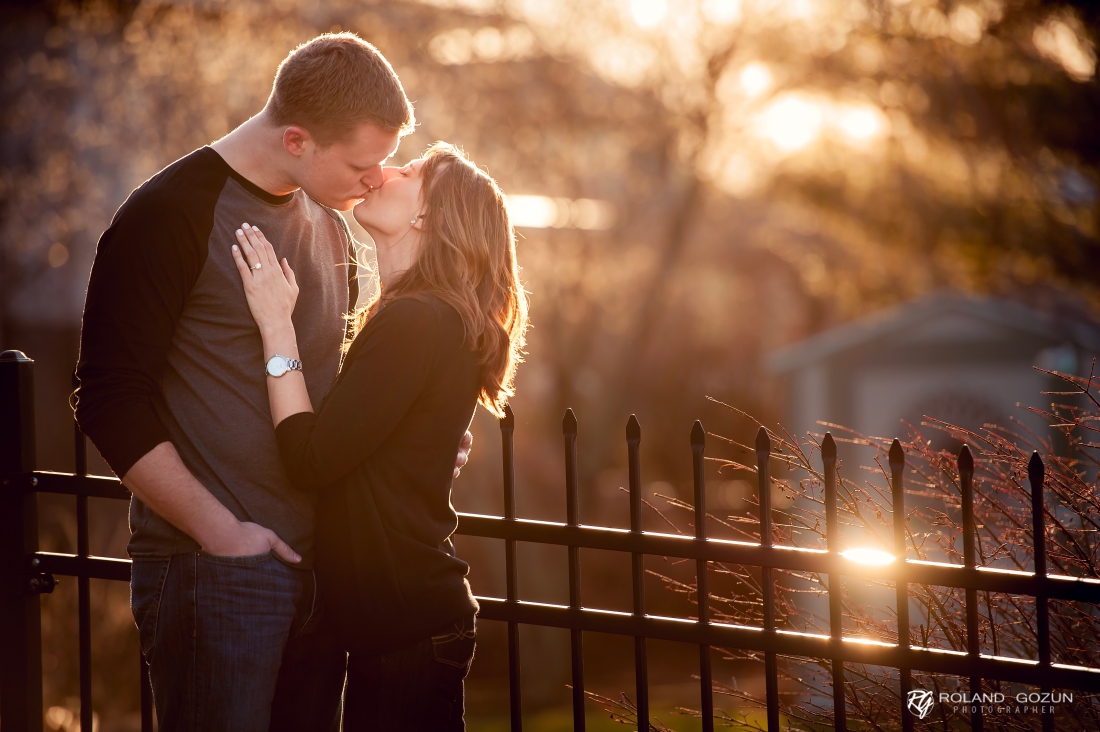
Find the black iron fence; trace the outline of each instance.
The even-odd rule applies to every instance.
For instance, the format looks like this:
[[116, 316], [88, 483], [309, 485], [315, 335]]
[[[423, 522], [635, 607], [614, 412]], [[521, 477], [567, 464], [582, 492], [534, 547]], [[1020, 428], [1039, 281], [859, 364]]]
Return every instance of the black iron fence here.
[[[1094, 693], [1100, 691], [1100, 669], [1055, 663], [1051, 659], [1048, 600], [1100, 603], [1100, 580], [1048, 575], [1044, 531], [1044, 465], [1036, 453], [1029, 466], [1034, 540], [1034, 573], [977, 566], [972, 456], [964, 446], [957, 461], [962, 489], [963, 565], [905, 560], [904, 452], [896, 439], [889, 452], [896, 561], [886, 566], [868, 566], [840, 555], [837, 502], [836, 445], [827, 433], [822, 444], [827, 549], [817, 550], [772, 544], [770, 438], [762, 427], [756, 441], [761, 543], [707, 538], [704, 469], [705, 431], [697, 421], [690, 434], [694, 481], [695, 537], [642, 531], [642, 498], [639, 452], [641, 425], [631, 416], [626, 431], [629, 470], [630, 530], [581, 525], [577, 468], [577, 420], [570, 409], [563, 420], [567, 520], [565, 524], [516, 518], [512, 413], [501, 420], [505, 516], [460, 514], [457, 534], [505, 540], [506, 598], [478, 597], [482, 618], [507, 623], [511, 729], [521, 731], [519, 626], [553, 626], [571, 631], [573, 729], [585, 730], [583, 633], [594, 632], [631, 636], [634, 640], [638, 729], [650, 730], [646, 648], [648, 638], [699, 645], [699, 702], [704, 730], [714, 730], [710, 648], [715, 647], [760, 652], [765, 658], [767, 730], [781, 729], [777, 656], [824, 660], [831, 664], [835, 729], [846, 730], [845, 663], [877, 665], [899, 670], [901, 719], [905, 730], [913, 729], [914, 716], [905, 704], [912, 670], [968, 678], [972, 694], [980, 693], [983, 679]], [[38, 731], [43, 727], [40, 594], [52, 592], [56, 574], [78, 578], [81, 729], [92, 730], [90, 579], [130, 580], [130, 561], [89, 556], [87, 502], [89, 497], [127, 499], [131, 496], [117, 479], [86, 476], [85, 439], [75, 428], [76, 473], [66, 474], [35, 470], [33, 362], [16, 350], [0, 354], [0, 584], [0, 717], [4, 732]], [[646, 554], [695, 560], [697, 598], [708, 598], [708, 562], [726, 562], [761, 568], [763, 628], [713, 622], [706, 601], [698, 602], [698, 618], [666, 618], [645, 613], [643, 559]], [[980, 653], [978, 591], [1035, 597], [1038, 658], [1023, 661]], [[968, 649], [964, 653], [910, 645], [910, 584], [964, 589]], [[898, 643], [868, 643], [842, 635], [841, 576], [894, 582], [897, 596]], [[796, 632], [775, 627], [775, 571], [813, 573], [827, 579], [830, 634], [823, 635]], [[632, 555], [633, 613], [584, 608], [580, 592], [579, 549], [601, 549]], [[516, 545], [518, 541], [564, 546], [568, 550], [569, 605], [524, 602], [518, 599]], [[78, 549], [74, 555], [38, 551], [36, 493], [75, 495], [77, 503]], [[152, 702], [145, 663], [140, 657], [142, 731], [152, 730]], [[982, 730], [981, 706], [971, 711], [971, 729]], [[1043, 709], [1043, 730], [1054, 730], [1050, 705]]]

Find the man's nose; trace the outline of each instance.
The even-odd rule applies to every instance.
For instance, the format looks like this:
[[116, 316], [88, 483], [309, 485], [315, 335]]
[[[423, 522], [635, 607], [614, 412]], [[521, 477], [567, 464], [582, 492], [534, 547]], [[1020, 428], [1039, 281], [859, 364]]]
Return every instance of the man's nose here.
[[382, 166], [378, 165], [368, 170], [362, 178], [363, 183], [373, 188], [379, 187], [383, 184], [385, 177]]

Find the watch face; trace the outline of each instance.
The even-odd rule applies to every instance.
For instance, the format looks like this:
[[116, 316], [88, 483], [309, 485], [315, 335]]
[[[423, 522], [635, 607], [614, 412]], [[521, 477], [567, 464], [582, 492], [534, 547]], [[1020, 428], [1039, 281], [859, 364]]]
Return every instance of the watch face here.
[[285, 358], [279, 357], [274, 357], [267, 362], [267, 374], [273, 377], [279, 377], [286, 373], [288, 364]]

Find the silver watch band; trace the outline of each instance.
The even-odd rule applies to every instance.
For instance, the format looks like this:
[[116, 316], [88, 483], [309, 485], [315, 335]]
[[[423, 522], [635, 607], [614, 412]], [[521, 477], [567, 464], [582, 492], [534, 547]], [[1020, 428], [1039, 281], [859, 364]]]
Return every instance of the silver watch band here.
[[275, 353], [265, 364], [264, 371], [265, 376], [270, 376], [276, 378], [281, 376], [290, 371], [303, 371], [303, 365], [301, 361], [296, 359], [292, 359]]

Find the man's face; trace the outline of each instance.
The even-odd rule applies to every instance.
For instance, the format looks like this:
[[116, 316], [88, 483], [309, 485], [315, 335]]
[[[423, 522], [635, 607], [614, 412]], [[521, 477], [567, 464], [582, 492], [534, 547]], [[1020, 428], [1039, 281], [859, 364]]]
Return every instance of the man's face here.
[[321, 148], [311, 140], [305, 144], [299, 157], [298, 183], [309, 196], [321, 204], [337, 210], [348, 210], [365, 197], [369, 188], [382, 186], [383, 180], [382, 163], [396, 152], [400, 140], [398, 132], [388, 132], [371, 123], [364, 123], [343, 140]]

